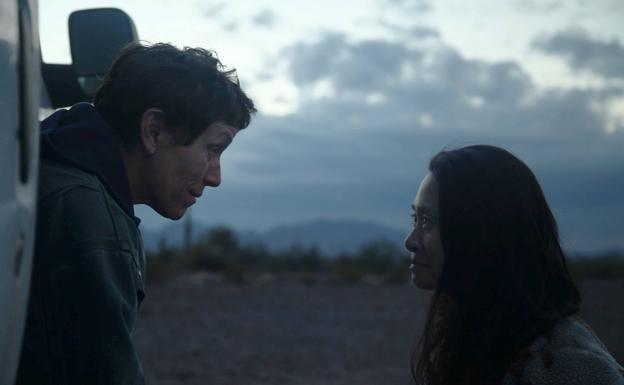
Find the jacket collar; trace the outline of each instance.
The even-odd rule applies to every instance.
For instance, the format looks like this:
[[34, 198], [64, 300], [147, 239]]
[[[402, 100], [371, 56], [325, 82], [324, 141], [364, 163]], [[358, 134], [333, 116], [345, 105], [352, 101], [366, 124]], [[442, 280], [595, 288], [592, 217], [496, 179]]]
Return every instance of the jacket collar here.
[[139, 220], [134, 216], [133, 203], [127, 174], [121, 151], [122, 143], [111, 127], [104, 120], [94, 107], [88, 103], [79, 103], [68, 109], [60, 109], [41, 122], [41, 147], [42, 157], [63, 161], [97, 176], [108, 191], [127, 214], [134, 218], [138, 225]]

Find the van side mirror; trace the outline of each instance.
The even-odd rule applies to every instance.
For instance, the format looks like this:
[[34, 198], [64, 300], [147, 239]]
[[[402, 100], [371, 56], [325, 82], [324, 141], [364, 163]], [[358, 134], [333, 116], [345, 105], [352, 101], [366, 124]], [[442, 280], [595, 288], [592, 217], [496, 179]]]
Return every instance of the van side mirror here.
[[136, 28], [131, 18], [123, 11], [113, 8], [100, 8], [76, 11], [69, 15], [69, 35], [73, 66], [78, 82], [88, 97], [93, 96], [101, 78], [106, 74], [120, 49], [130, 43], [138, 40]]

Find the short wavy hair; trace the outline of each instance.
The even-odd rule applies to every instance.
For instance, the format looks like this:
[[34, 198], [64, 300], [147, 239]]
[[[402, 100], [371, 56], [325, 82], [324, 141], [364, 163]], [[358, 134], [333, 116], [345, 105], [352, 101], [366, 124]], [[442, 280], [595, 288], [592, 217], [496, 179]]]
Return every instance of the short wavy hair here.
[[134, 148], [139, 140], [139, 124], [142, 114], [150, 108], [160, 108], [164, 113], [164, 120], [177, 142], [184, 144], [190, 144], [212, 123], [220, 121], [240, 130], [248, 126], [252, 116], [256, 111], [253, 101], [243, 91], [234, 70], [226, 70], [214, 52], [199, 48], [185, 48], [179, 49], [169, 44], [161, 43], [150, 45], [132, 43], [121, 50], [95, 94], [93, 103], [96, 109], [118, 134], [127, 148]]

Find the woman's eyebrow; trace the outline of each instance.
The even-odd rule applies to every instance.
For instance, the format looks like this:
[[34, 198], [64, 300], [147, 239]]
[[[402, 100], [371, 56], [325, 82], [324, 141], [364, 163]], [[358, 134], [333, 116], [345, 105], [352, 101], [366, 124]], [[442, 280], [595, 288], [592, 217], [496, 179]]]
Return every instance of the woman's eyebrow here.
[[413, 211], [421, 212], [425, 212], [429, 213], [433, 211], [434, 211], [431, 207], [425, 206], [419, 206], [417, 207], [413, 204], [410, 205]]
[[437, 210], [431, 207], [427, 206], [419, 206], [417, 207], [412, 204], [411, 206], [413, 211], [420, 214], [426, 214], [434, 218], [438, 217], [437, 216]]

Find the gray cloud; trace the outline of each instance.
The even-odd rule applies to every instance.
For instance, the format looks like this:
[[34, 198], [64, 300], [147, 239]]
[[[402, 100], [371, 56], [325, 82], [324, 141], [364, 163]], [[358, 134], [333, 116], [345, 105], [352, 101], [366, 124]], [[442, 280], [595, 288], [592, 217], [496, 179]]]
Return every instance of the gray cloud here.
[[291, 72], [295, 81], [300, 85], [313, 83], [323, 77], [330, 77], [339, 92], [343, 90], [350, 91], [358, 91], [375, 90], [395, 81], [400, 74], [401, 66], [405, 59], [410, 59], [405, 47], [401, 44], [389, 44], [381, 40], [370, 40], [351, 45], [345, 42], [344, 37], [340, 35], [329, 35], [317, 45], [300, 44], [295, 46], [290, 50], [292, 59], [291, 66]]
[[[477, 143], [488, 143], [508, 148], [526, 161], [540, 179], [560, 225], [565, 245], [572, 250], [596, 250], [624, 246], [620, 231], [624, 226], [624, 179], [620, 176], [624, 161], [624, 130], [606, 134], [605, 118], [590, 106], [615, 96], [624, 97], [624, 89], [615, 86], [604, 90], [540, 90], [519, 64], [514, 62], [488, 62], [466, 58], [441, 41], [419, 47], [409, 47], [397, 40], [350, 41], [342, 34], [328, 34], [313, 43], [296, 43], [280, 54], [289, 60], [288, 74], [303, 95], [299, 109], [291, 115], [279, 117], [260, 114], [249, 128], [239, 134], [234, 145], [223, 157], [223, 184], [219, 189], [208, 191], [194, 212], [198, 220], [232, 224], [239, 228], [256, 228], [317, 218], [352, 218], [373, 221], [399, 228], [408, 228], [409, 206], [430, 157], [441, 148]], [[329, 84], [336, 92], [319, 99], [311, 92], [321, 83]]]
[[415, 26], [416, 27], [412, 27], [408, 30], [408, 34], [412, 36], [412, 37], [423, 38], [433, 37], [436, 38], [440, 36], [440, 32], [436, 30], [431, 28]]
[[204, 16], [210, 18], [216, 18], [220, 16], [223, 12], [227, 6], [227, 2], [217, 2], [215, 3], [211, 3], [204, 6], [203, 13]]
[[238, 23], [234, 21], [230, 21], [222, 25], [222, 28], [229, 32], [233, 33], [237, 31], [238, 31], [239, 27], [239, 23]]
[[559, 0], [515, 0], [514, 4], [519, 11], [530, 12], [537, 12], [537, 13], [557, 11], [563, 8], [563, 1]]
[[276, 15], [272, 10], [268, 9], [264, 9], [255, 15], [252, 20], [255, 25], [268, 28], [271, 28], [274, 24], [276, 20]]
[[396, 34], [408, 38], [426, 39], [429, 38], [439, 38], [440, 36], [439, 31], [429, 27], [419, 25], [415, 26], [406, 26], [385, 20], [381, 17], [378, 21], [379, 25]]
[[533, 45], [536, 48], [545, 52], [563, 57], [570, 66], [576, 70], [585, 70], [610, 78], [620, 78], [624, 77], [624, 47], [618, 40], [614, 39], [610, 41], [601, 41], [594, 39], [585, 31], [581, 29], [570, 29], [548, 36], [542, 36], [534, 40]]
[[227, 32], [234, 33], [238, 31], [239, 27], [239, 23], [235, 21], [229, 20], [224, 15], [226, 9], [228, 5], [226, 2], [213, 2], [202, 5], [202, 14], [207, 18], [213, 23], [218, 21], [221, 28]]
[[432, 2], [425, 0], [384, 0], [383, 2], [388, 5], [401, 7], [403, 9], [411, 11], [415, 11], [421, 13], [430, 12], [433, 8]]

